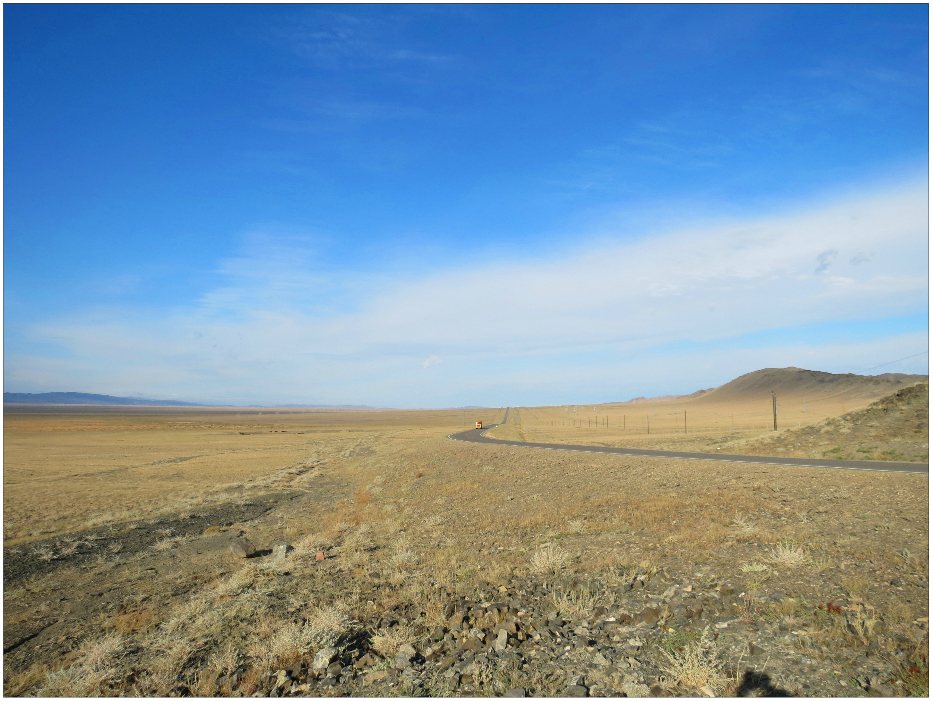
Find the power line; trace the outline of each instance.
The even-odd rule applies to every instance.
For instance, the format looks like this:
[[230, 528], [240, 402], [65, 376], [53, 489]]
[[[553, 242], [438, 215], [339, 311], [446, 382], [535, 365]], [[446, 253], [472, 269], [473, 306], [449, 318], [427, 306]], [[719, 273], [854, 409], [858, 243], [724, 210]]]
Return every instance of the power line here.
[[899, 362], [926, 354], [929, 352], [925, 351], [911, 356], [897, 360], [888, 362], [863, 371], [861, 372], [867, 372], [874, 369]]

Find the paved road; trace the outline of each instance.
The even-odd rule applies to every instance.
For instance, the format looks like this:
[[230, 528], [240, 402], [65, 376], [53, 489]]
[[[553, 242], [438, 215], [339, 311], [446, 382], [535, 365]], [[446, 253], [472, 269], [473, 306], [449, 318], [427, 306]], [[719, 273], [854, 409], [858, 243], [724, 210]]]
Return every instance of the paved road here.
[[[474, 429], [448, 435], [450, 439], [469, 442], [577, 452], [600, 453], [699, 460], [801, 466], [855, 470], [929, 474], [929, 464], [873, 461], [859, 461], [742, 455], [698, 453], [595, 446], [538, 443], [502, 440], [490, 438], [485, 435], [486, 431], [499, 426], [495, 423], [481, 430]], [[502, 423], [508, 422], [508, 409]]]

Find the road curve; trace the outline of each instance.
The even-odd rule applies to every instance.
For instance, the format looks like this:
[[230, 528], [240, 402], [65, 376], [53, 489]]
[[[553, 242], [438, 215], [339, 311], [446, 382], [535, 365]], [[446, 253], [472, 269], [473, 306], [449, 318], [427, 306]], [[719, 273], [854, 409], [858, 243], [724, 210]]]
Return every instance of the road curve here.
[[[699, 453], [581, 445], [550, 444], [493, 439], [484, 435], [487, 431], [501, 424], [494, 424], [480, 430], [472, 429], [448, 435], [450, 439], [468, 442], [565, 451], [685, 459], [697, 460], [797, 466], [870, 471], [929, 474], [929, 464], [896, 462], [860, 461], [743, 455]], [[508, 423], [508, 409], [502, 423]]]

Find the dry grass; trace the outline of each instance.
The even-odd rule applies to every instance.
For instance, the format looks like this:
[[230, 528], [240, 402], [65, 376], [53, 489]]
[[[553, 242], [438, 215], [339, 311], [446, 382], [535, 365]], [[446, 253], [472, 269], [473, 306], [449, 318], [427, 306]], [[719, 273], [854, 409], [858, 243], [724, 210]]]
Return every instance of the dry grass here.
[[[108, 559], [82, 569], [74, 559], [92, 544], [80, 537], [26, 546], [50, 573], [5, 590], [5, 625], [28, 627], [45, 619], [68, 620], [99, 642], [101, 629], [122, 635], [120, 645], [66, 655], [58, 631], [35, 638], [35, 645], [7, 655], [6, 694], [65, 693], [166, 695], [181, 683], [197, 694], [232, 695], [231, 682], [216, 679], [242, 666], [250, 671], [234, 692], [248, 695], [263, 687], [264, 675], [299, 658], [307, 666], [320, 646], [343, 646], [365, 626], [372, 649], [387, 658], [415, 637], [415, 619], [428, 632], [446, 623], [446, 603], [479, 595], [510, 598], [512, 579], [534, 577], [548, 584], [549, 602], [567, 618], [587, 618], [597, 606], [614, 604], [593, 588], [568, 589], [560, 582], [597, 580], [609, 587], [650, 581], [662, 568], [700, 587], [728, 580], [746, 592], [747, 610], [732, 614], [798, 629], [821, 623], [814, 635], [834, 645], [863, 645], [882, 629], [905, 630], [926, 613], [920, 604], [896, 601], [899, 592], [874, 572], [892, 570], [901, 578], [926, 576], [926, 477], [905, 474], [829, 473], [807, 469], [549, 452], [456, 443], [445, 438], [455, 425], [376, 427], [329, 423], [330, 433], [227, 435], [232, 423], [177, 428], [188, 448], [199, 441], [212, 450], [244, 440], [234, 453], [234, 474], [241, 456], [257, 457], [256, 473], [225, 493], [231, 503], [291, 490], [259, 518], [230, 524], [221, 516], [214, 531], [187, 533], [182, 518], [158, 526], [118, 524], [96, 546]], [[682, 690], [729, 690], [715, 647], [708, 642], [667, 658], [670, 682]], [[198, 482], [207, 458], [163, 465], [143, 491], [163, 489], [164, 502], [149, 505], [192, 513], [187, 487]], [[560, 695], [567, 680], [536, 678], [533, 664], [519, 670], [492, 666], [476, 677], [477, 691], [502, 694], [511, 684]], [[226, 546], [241, 531], [264, 552], [285, 540], [293, 545], [282, 563], [265, 556], [234, 561]], [[106, 431], [103, 422], [85, 432], [102, 443], [97, 458], [118, 450], [129, 429]], [[843, 593], [847, 596], [845, 613], [815, 619], [814, 606]], [[619, 678], [607, 686], [622, 694], [644, 692], [644, 685]], [[137, 440], [137, 446], [167, 445], [171, 430], [156, 424], [157, 439]], [[315, 462], [316, 483], [295, 472], [295, 465]], [[767, 598], [772, 591], [793, 592], [793, 597], [776, 604]], [[99, 595], [102, 581], [114, 592], [110, 609]], [[404, 624], [390, 627], [379, 620], [401, 619], [397, 607], [407, 607]], [[129, 667], [149, 672], [124, 685]], [[88, 483], [77, 480], [69, 497], [73, 503]], [[297, 428], [302, 417], [280, 419], [279, 427]], [[63, 529], [83, 518], [64, 513]], [[75, 594], [60, 602], [63, 586]], [[172, 503], [166, 484], [177, 490]]]
[[91, 696], [104, 695], [108, 683], [114, 680], [114, 669], [113, 664], [123, 653], [125, 645], [124, 637], [114, 632], [101, 638], [84, 644], [79, 651], [78, 658], [73, 664], [55, 671], [49, 671], [36, 691], [36, 695], [53, 697], [64, 696]]
[[591, 613], [601, 602], [601, 595], [597, 592], [593, 592], [583, 589], [552, 593], [551, 598], [555, 607], [566, 617], [576, 619], [589, 617]]
[[723, 664], [718, 655], [712, 635], [707, 625], [699, 640], [686, 644], [681, 651], [662, 651], [669, 663], [667, 669], [671, 682], [685, 689], [691, 690], [707, 688], [719, 695], [731, 681], [723, 671]]
[[28, 407], [13, 407], [4, 411], [4, 542], [7, 546], [86, 528], [198, 508], [230, 499], [232, 491], [266, 490], [305, 486], [315, 476], [313, 466], [352, 457], [360, 435], [347, 435], [346, 426], [372, 434], [408, 427], [420, 430], [465, 428], [478, 418], [490, 424], [502, 418], [501, 410], [455, 411], [412, 411], [294, 410], [284, 411], [244, 409], [120, 408], [75, 407], [56, 412], [35, 412]]
[[780, 543], [772, 548], [769, 561], [776, 566], [784, 566], [793, 567], [805, 564], [809, 560], [809, 556], [805, 548], [789, 543]]
[[[820, 427], [842, 414], [865, 409], [874, 402], [900, 388], [909, 387], [920, 378], [880, 385], [871, 381], [845, 380], [841, 389], [830, 382], [814, 384], [803, 378], [798, 381], [791, 379], [779, 390], [778, 433], [774, 432], [770, 390], [761, 388], [743, 393], [710, 394], [705, 396], [662, 398], [623, 403], [580, 406], [523, 407], [510, 410], [508, 425], [494, 430], [488, 435], [504, 439], [554, 443], [599, 445], [709, 452], [822, 456], [839, 433], [834, 432], [823, 440], [797, 437], [793, 432], [813, 426]], [[897, 450], [877, 451], [864, 446], [850, 446], [851, 454], [826, 454], [831, 458], [894, 460], [908, 459], [897, 455]], [[920, 452], [904, 448], [910, 455], [928, 452], [926, 435], [911, 431], [904, 435]], [[843, 432], [849, 427], [838, 424]]]
[[402, 645], [412, 645], [417, 641], [412, 624], [406, 624], [406, 625], [389, 628], [383, 628], [372, 632], [372, 647], [379, 654], [385, 658], [390, 659], [394, 657]]
[[537, 549], [532, 556], [530, 564], [532, 572], [537, 574], [556, 573], [565, 568], [569, 563], [571, 558], [569, 553], [559, 546], [550, 543]]

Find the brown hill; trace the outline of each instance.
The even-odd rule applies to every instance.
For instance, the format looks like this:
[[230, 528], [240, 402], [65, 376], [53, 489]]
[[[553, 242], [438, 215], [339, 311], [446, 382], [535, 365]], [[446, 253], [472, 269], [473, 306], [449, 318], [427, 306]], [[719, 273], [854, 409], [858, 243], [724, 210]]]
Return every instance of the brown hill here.
[[761, 455], [808, 457], [821, 457], [837, 459], [883, 460], [918, 462], [928, 462], [929, 446], [929, 382], [922, 382], [898, 390], [863, 409], [828, 418], [813, 425], [783, 431], [771, 437], [745, 442], [741, 446], [742, 452]]
[[852, 373], [837, 374], [790, 367], [786, 368], [769, 368], [749, 373], [715, 389], [701, 394], [698, 398], [702, 402], [741, 401], [769, 397], [772, 391], [781, 396], [806, 396], [816, 400], [832, 397], [843, 397], [851, 400], [878, 398], [928, 379], [927, 375], [910, 375], [898, 373], [890, 373], [874, 376], [857, 375]]

